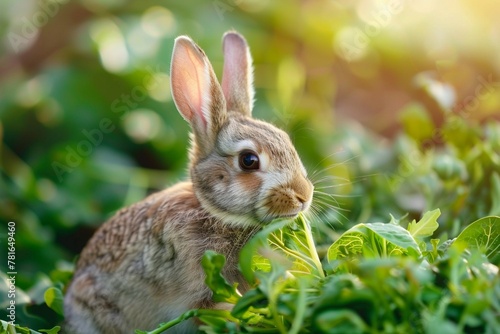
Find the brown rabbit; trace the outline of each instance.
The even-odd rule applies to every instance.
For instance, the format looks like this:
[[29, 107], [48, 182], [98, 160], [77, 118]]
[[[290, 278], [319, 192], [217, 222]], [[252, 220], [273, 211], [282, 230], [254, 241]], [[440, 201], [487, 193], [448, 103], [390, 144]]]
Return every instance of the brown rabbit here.
[[[219, 84], [209, 61], [202, 50], [187, 36], [179, 36], [175, 42], [171, 65], [171, 84], [174, 101], [179, 111], [192, 127], [192, 140], [190, 154], [190, 180], [154, 194], [136, 204], [121, 210], [97, 231], [82, 252], [65, 298], [66, 329], [68, 333], [92, 334], [101, 333], [131, 333], [135, 329], [150, 330], [192, 308], [217, 308], [211, 297], [211, 292], [204, 284], [205, 276], [201, 266], [201, 257], [207, 249], [226, 255], [227, 263], [224, 275], [232, 282], [244, 283], [237, 266], [240, 249], [259, 228], [275, 218], [294, 217], [311, 205], [313, 189], [298, 155], [287, 134], [272, 125], [251, 118], [254, 97], [251, 58], [245, 38], [235, 32], [228, 32], [223, 37], [224, 63], [222, 85]], [[197, 331], [194, 322], [185, 322], [172, 329], [172, 333], [189, 333]]]

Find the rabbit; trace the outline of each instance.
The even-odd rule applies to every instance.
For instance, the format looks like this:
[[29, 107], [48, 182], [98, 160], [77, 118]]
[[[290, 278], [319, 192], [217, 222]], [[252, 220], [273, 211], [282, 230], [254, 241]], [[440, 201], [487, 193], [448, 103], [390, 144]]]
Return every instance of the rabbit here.
[[[224, 33], [223, 42], [224, 61], [222, 83], [218, 82], [211, 65], [204, 52], [187, 36], [176, 37], [171, 64], [171, 88], [174, 102], [181, 115], [190, 125], [192, 129], [189, 157], [189, 180], [176, 184], [118, 212], [97, 230], [81, 253], [76, 265], [74, 276], [68, 287], [64, 302], [66, 332], [78, 334], [115, 333], [131, 333], [134, 329], [151, 330], [190, 309], [199, 308], [228, 308], [212, 301], [212, 293], [204, 283], [205, 275], [201, 265], [201, 258], [206, 250], [213, 250], [224, 255], [227, 261], [223, 273], [228, 280], [244, 290], [248, 287], [238, 269], [239, 250], [261, 228], [276, 218], [293, 218], [310, 207], [314, 187], [289, 137], [285, 132], [270, 124], [251, 118], [254, 97], [252, 60], [246, 40], [236, 31]], [[173, 327], [168, 333], [191, 333], [197, 331], [196, 320], [190, 320]]]

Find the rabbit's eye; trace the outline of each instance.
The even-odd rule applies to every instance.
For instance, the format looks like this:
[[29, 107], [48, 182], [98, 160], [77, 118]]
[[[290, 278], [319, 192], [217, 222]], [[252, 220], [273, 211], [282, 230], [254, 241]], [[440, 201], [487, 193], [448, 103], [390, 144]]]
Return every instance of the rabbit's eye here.
[[259, 160], [259, 158], [257, 154], [251, 151], [244, 151], [240, 153], [239, 158], [239, 165], [242, 170], [254, 170], [259, 169], [260, 165]]

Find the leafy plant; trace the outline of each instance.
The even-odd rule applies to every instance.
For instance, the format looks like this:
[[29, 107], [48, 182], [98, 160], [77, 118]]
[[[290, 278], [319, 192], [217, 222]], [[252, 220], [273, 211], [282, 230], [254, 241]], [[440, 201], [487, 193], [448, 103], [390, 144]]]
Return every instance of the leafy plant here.
[[474, 222], [465, 228], [456, 239], [456, 242], [461, 242], [465, 244], [470, 248], [479, 250], [487, 256], [492, 263], [498, 266], [500, 263], [500, 218], [491, 216], [482, 218]]
[[[189, 317], [196, 316], [204, 323], [199, 330], [206, 333], [242, 333], [251, 332], [276, 333], [435, 333], [436, 329], [448, 333], [494, 333], [500, 324], [500, 280], [497, 266], [492, 263], [498, 259], [498, 241], [500, 237], [500, 217], [486, 217], [471, 224], [454, 240], [447, 240], [440, 249], [435, 239], [428, 240], [438, 227], [439, 209], [425, 213], [418, 222], [412, 221], [404, 228], [393, 219], [391, 223], [358, 224], [344, 233], [330, 246], [324, 267], [318, 260], [308, 221], [302, 215], [292, 224], [277, 222], [262, 231], [244, 248], [240, 268], [253, 287], [242, 295], [220, 275], [225, 256], [211, 252], [204, 254], [203, 263], [207, 276], [207, 283], [214, 293], [214, 301], [234, 304], [231, 312], [215, 310], [193, 310], [149, 333], [158, 333]], [[254, 255], [251, 264], [248, 260], [250, 254]]]
[[3, 320], [0, 320], [0, 334], [44, 334], [42, 333], [49, 334], [58, 334], [61, 328], [60, 326], [55, 326], [54, 328], [50, 329], [45, 329], [47, 330], [42, 329], [38, 331], [35, 331], [26, 327], [23, 327], [19, 325], [14, 325], [10, 323]]
[[[358, 50], [348, 32], [367, 32], [359, 17], [359, 1], [337, 3], [333, 1], [292, 2], [286, 8], [276, 1], [169, 2], [168, 6], [156, 0], [141, 2], [69, 2], [60, 6], [29, 42], [25, 38], [33, 19], [48, 14], [45, 2], [30, 0], [21, 7], [16, 0], [3, 0], [0, 15], [5, 23], [0, 32], [5, 63], [0, 101], [0, 218], [17, 223], [16, 321], [29, 328], [53, 328], [63, 320], [61, 300], [72, 271], [71, 263], [96, 227], [116, 211], [185, 176], [187, 125], [178, 115], [168, 92], [168, 70], [174, 36], [183, 33], [194, 36], [220, 70], [220, 35], [232, 26], [249, 38], [256, 66], [256, 117], [273, 121], [292, 135], [296, 146], [315, 183], [314, 223], [311, 230], [306, 220], [270, 225], [242, 251], [241, 271], [253, 288], [241, 294], [219, 275], [223, 257], [208, 253], [204, 263], [215, 298], [234, 304], [233, 311], [195, 310], [158, 328], [156, 334], [190, 316], [202, 319], [204, 332], [242, 331], [285, 332], [487, 332], [498, 325], [498, 277], [494, 273], [499, 264], [498, 217], [500, 213], [500, 100], [494, 76], [497, 58], [474, 33], [485, 29], [471, 29], [468, 42], [456, 44], [453, 37], [466, 12], [468, 24], [495, 30], [496, 20], [484, 20], [496, 5], [430, 2], [428, 7], [458, 13], [438, 27], [454, 56], [448, 62], [422, 56], [436, 54], [428, 38], [436, 28], [430, 15], [421, 16], [408, 5]], [[26, 49], [13, 52], [11, 36], [20, 36]], [[111, 120], [113, 131], [94, 135], [104, 120]], [[365, 113], [341, 114], [350, 108], [334, 108], [341, 102]], [[352, 117], [366, 126], [335, 121]], [[0, 275], [0, 291], [7, 291], [4, 277]], [[79, 148], [88, 147], [91, 152], [75, 155]], [[0, 305], [5, 306], [7, 293], [0, 294]], [[6, 308], [1, 307], [0, 318], [6, 319]], [[74, 13], [79, 20], [68, 20], [68, 13]], [[0, 230], [0, 247], [7, 234]], [[10, 326], [8, 332], [28, 330]], [[54, 27], [69, 34], [53, 34]], [[401, 35], [413, 36], [411, 45]], [[0, 271], [7, 272], [6, 263], [1, 262]], [[118, 54], [122, 62], [112, 60]]]

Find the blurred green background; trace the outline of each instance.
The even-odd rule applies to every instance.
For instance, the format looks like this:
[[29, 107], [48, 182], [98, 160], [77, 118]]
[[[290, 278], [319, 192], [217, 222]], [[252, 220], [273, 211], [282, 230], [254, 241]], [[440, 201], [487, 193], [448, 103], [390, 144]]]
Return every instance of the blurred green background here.
[[[357, 222], [388, 221], [390, 215], [416, 217], [423, 211], [439, 207], [442, 211], [442, 233], [452, 237], [466, 224], [486, 214], [500, 214], [500, 130], [498, 124], [500, 117], [500, 2], [491, 0], [471, 1], [396, 0], [320, 1], [213, 0], [203, 1], [51, 0], [1, 0], [0, 7], [0, 218], [4, 227], [10, 221], [16, 222], [17, 284], [36, 302], [51, 273], [54, 281], [54, 269], [68, 268], [95, 229], [116, 210], [144, 198], [148, 193], [168, 186], [186, 177], [188, 126], [177, 112], [172, 101], [169, 84], [169, 67], [174, 38], [182, 34], [190, 35], [208, 55], [220, 79], [222, 65], [221, 36], [232, 28], [246, 36], [254, 58], [256, 95], [255, 117], [270, 121], [289, 132], [318, 188], [316, 211], [325, 224], [319, 228], [330, 238]], [[4, 250], [5, 227], [0, 232]], [[4, 272], [6, 264], [2, 259], [0, 267]]]

